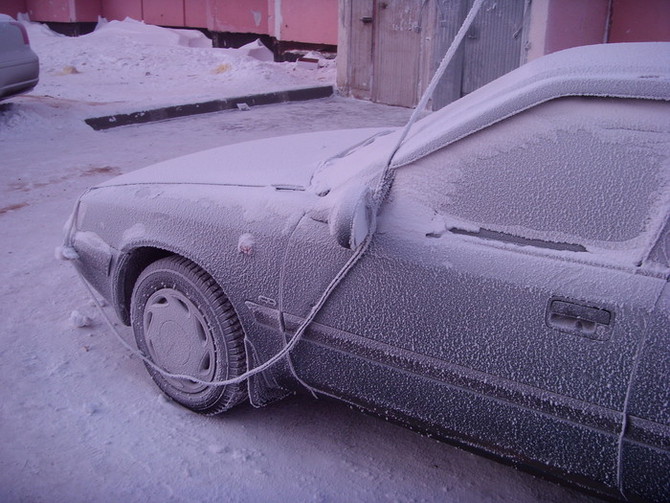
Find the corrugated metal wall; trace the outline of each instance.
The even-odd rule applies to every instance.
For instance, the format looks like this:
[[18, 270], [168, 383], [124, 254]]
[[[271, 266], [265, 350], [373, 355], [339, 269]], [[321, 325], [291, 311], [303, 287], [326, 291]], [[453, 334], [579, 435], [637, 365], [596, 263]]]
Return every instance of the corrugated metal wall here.
[[[525, 61], [525, 46], [530, 0], [487, 0], [480, 10], [442, 81], [436, 90], [432, 102], [432, 109], [439, 109], [454, 100], [469, 93], [502, 75], [516, 68]], [[435, 38], [433, 68], [438, 66], [475, 0], [435, 0], [436, 11]]]
[[418, 99], [418, 89], [421, 52], [421, 6], [423, 0], [390, 0], [382, 2], [378, 2], [373, 24], [374, 38], [372, 92], [372, 101], [397, 105], [414, 104]]
[[[417, 102], [467, 14], [474, 0], [342, 0], [343, 17], [351, 23], [343, 28], [348, 32], [339, 39], [345, 41], [345, 46], [339, 49], [347, 51], [347, 76], [340, 79], [339, 85], [354, 96], [392, 105], [414, 106]], [[524, 29], [529, 0], [486, 0], [462, 46], [435, 93], [431, 108], [437, 109], [519, 66], [524, 56]]]
[[129, 17], [149, 23], [166, 26], [206, 28], [215, 32], [248, 33], [271, 36], [277, 40], [313, 44], [335, 45], [337, 41], [337, 26], [338, 0], [0, 0], [0, 12], [15, 16], [19, 13], [27, 12], [33, 21], [59, 23], [95, 23], [100, 15], [112, 21]]
[[[463, 44], [464, 55], [463, 76], [461, 87], [461, 95], [467, 94], [487, 83], [521, 65], [524, 18], [524, 0], [510, 0], [500, 1], [490, 0], [482, 8], [469, 31]], [[474, 0], [468, 0], [469, 8]]]
[[374, 11], [374, 1], [355, 1], [345, 0], [349, 8], [344, 11], [346, 18], [343, 24], [353, 28], [348, 30], [349, 36], [348, 45], [351, 49], [348, 53], [347, 66], [349, 82], [354, 96], [371, 98], [372, 88], [373, 67]]
[[[468, 12], [469, 2], [462, 0], [435, 0], [435, 19], [434, 24], [435, 28], [434, 43], [430, 57], [432, 72], [437, 68], [457, 33]], [[434, 92], [431, 104], [431, 109], [436, 110], [457, 99], [462, 96], [461, 89], [463, 79], [464, 63], [464, 51], [461, 47], [452, 60], [445, 74]], [[426, 79], [431, 77], [426, 75]]]

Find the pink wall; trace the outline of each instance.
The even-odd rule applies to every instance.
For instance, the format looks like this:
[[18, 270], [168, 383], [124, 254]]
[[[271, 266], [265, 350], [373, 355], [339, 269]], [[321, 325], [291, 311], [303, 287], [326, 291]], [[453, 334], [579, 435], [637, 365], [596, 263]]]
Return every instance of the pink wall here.
[[185, 0], [185, 26], [201, 28], [207, 28], [208, 24], [208, 11], [207, 0]]
[[269, 34], [268, 11], [268, 0], [247, 0], [240, 2], [233, 2], [229, 0], [207, 0], [206, 6], [208, 18], [208, 28], [214, 31], [248, 33]]
[[264, 34], [273, 36], [279, 40], [312, 43], [337, 44], [338, 14], [338, 0], [47, 0], [0, 0], [0, 9], [5, 9], [13, 17], [18, 12], [28, 12], [32, 20], [58, 22], [96, 22], [99, 15], [111, 20], [119, 20], [129, 17], [153, 24], [168, 26], [183, 26], [207, 28], [213, 31]]
[[184, 9], [185, 7], [184, 0], [143, 0], [143, 19], [146, 23], [167, 26], [184, 26]]
[[42, 0], [26, 0], [27, 11], [31, 19], [40, 20], [47, 20], [57, 22], [96, 22], [101, 9], [101, 0], [53, 0], [49, 2], [45, 2]]
[[[95, 22], [99, 14], [111, 20], [129, 17], [160, 25], [209, 28], [214, 31], [267, 34], [280, 40], [337, 45], [338, 0], [31, 0], [0, 0], [0, 11], [15, 17], [20, 12], [28, 12], [32, 20], [60, 22]], [[610, 0], [541, 0], [547, 14], [543, 21], [540, 54], [548, 53], [574, 46], [601, 43], [605, 40]], [[670, 41], [670, 0], [612, 0], [609, 42], [649, 41]]]
[[128, 17], [139, 20], [143, 19], [142, 8], [142, 0], [102, 0], [102, 16], [109, 20], [122, 20]]
[[27, 11], [26, 4], [26, 0], [2, 0], [0, 3], [0, 13], [6, 14], [16, 18], [17, 14]]
[[324, 43], [336, 45], [337, 41], [338, 0], [323, 0], [319, 1], [309, 0], [273, 0], [281, 5], [281, 12], [280, 33], [270, 33], [280, 40], [297, 41], [312, 43]]
[[643, 2], [639, 0], [614, 0], [612, 7], [612, 18], [608, 42], [670, 41], [670, 3], [666, 0], [647, 0]]
[[41, 2], [38, 0], [27, 0], [26, 5], [30, 18], [35, 20], [46, 19], [57, 22], [69, 22], [73, 21], [70, 7], [68, 2], [64, 1], [50, 2]]
[[609, 0], [551, 0], [549, 6], [544, 52], [546, 54], [571, 47], [603, 43], [605, 38], [609, 7]]
[[71, 0], [70, 3], [74, 6], [73, 21], [90, 22], [97, 22], [101, 11], [101, 0]]
[[40, 0], [26, 0], [26, 6], [30, 19], [55, 21], [61, 23], [71, 23], [76, 21], [87, 22], [97, 21], [100, 13], [100, 0], [53, 0], [49, 2], [45, 2]]

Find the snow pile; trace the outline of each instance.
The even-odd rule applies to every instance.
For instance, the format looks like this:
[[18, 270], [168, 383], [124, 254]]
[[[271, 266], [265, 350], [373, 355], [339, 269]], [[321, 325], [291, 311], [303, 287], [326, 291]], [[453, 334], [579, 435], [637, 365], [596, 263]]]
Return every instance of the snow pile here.
[[196, 30], [178, 29], [165, 28], [144, 23], [127, 17], [124, 21], [113, 21], [109, 22], [101, 18], [94, 32], [86, 36], [102, 41], [114, 41], [119, 42], [128, 41], [144, 45], [152, 45], [175, 46], [207, 48], [212, 48], [212, 43], [204, 34]]
[[262, 61], [266, 61], [270, 62], [274, 60], [274, 56], [272, 52], [258, 39], [256, 41], [252, 42], [241, 47], [237, 50], [249, 57]]
[[240, 236], [238, 243], [238, 249], [239, 253], [242, 253], [248, 255], [253, 255], [254, 248], [255, 244], [255, 240], [252, 234], [246, 233]]
[[83, 328], [91, 326], [92, 322], [91, 318], [77, 310], [73, 310], [70, 315], [69, 320], [72, 326], [78, 328]]
[[161, 28], [130, 19], [122, 21], [100, 22], [93, 33], [77, 37], [66, 37], [55, 33], [40, 23], [26, 23], [33, 49], [40, 57], [40, 83], [31, 94], [85, 102], [89, 104], [109, 104], [115, 101], [119, 112], [119, 102], [129, 105], [122, 107], [128, 111], [136, 111], [170, 105], [192, 103], [243, 95], [330, 84], [334, 84], [335, 70], [333, 62], [315, 71], [301, 68], [296, 63], [273, 63], [269, 57], [270, 51], [256, 44], [238, 49], [211, 48], [211, 41], [198, 31]]

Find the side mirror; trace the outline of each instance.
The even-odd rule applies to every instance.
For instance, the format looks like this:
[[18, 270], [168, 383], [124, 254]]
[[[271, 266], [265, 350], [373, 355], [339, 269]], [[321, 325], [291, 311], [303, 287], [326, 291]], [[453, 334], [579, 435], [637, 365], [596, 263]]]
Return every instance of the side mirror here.
[[364, 241], [373, 228], [375, 216], [372, 206], [372, 197], [370, 189], [366, 186], [355, 186], [346, 189], [340, 196], [338, 202], [331, 212], [328, 219], [330, 232], [336, 239], [339, 245], [350, 250], [356, 250]]

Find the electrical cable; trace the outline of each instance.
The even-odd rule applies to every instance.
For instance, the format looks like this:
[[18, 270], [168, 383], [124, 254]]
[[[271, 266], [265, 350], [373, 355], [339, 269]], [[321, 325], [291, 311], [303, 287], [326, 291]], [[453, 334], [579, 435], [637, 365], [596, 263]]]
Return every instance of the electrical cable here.
[[[205, 381], [189, 375], [171, 373], [160, 367], [139, 351], [129, 345], [120, 334], [117, 328], [107, 315], [92, 288], [81, 272], [77, 269], [78, 274], [109, 327], [126, 349], [140, 358], [153, 369], [168, 378], [188, 380], [195, 383], [211, 386], [222, 386], [236, 384], [268, 369], [284, 358], [297, 344], [335, 289], [367, 251], [376, 231], [376, 218], [372, 218], [371, 226], [365, 239], [354, 251], [352, 255], [328, 285], [317, 302], [284, 347], [272, 357], [260, 365], [234, 378], [217, 381]], [[370, 209], [373, 217], [377, 215], [390, 189], [393, 179], [392, 162], [396, 154], [419, 115], [425, 108], [434, 91], [480, 8], [484, 0], [476, 0], [460, 28], [404, 129], [386, 163], [373, 196]], [[72, 249], [73, 230], [80, 204], [78, 201], [66, 235], [67, 249]], [[67, 258], [67, 254], [62, 254]]]

